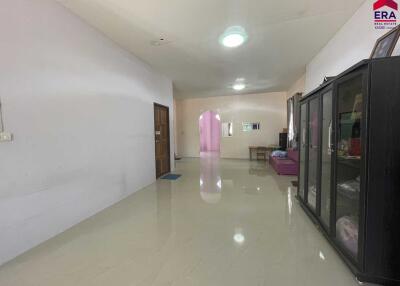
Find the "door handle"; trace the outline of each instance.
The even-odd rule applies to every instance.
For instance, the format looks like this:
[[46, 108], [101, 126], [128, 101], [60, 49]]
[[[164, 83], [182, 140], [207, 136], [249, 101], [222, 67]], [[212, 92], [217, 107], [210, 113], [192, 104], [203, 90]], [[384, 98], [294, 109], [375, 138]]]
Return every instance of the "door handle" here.
[[332, 142], [332, 120], [329, 125], [328, 132], [328, 154], [330, 155], [332, 152], [332, 145], [333, 147]]

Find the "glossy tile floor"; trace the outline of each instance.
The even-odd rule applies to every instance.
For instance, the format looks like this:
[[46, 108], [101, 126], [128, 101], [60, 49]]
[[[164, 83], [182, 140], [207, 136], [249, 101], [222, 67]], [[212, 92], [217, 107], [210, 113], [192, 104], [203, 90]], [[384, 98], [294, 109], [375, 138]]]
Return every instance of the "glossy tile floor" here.
[[64, 285], [73, 286], [109, 285], [116, 286], [148, 286], [152, 285], [187, 286], [193, 285], [210, 286], [237, 285], [244, 286], [273, 285], [336, 286], [359, 285], [353, 276], [301, 209], [295, 198], [295, 189], [290, 186], [294, 178], [277, 176], [265, 163], [240, 160], [219, 160], [212, 156], [205, 156], [201, 159], [185, 159], [177, 162], [177, 171], [183, 175], [178, 181], [167, 181], [161, 180], [38, 247], [21, 256], [0, 268], [0, 286], [60, 286]]

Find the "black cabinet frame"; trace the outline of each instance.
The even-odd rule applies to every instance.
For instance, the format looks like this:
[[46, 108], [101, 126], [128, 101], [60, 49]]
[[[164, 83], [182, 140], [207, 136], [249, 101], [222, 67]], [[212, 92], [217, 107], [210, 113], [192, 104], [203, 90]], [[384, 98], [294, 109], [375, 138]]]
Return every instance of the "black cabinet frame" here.
[[[304, 187], [304, 199], [297, 195], [301, 206], [312, 220], [316, 223], [323, 234], [360, 281], [366, 282], [381, 283], [387, 285], [400, 285], [400, 251], [388, 255], [386, 251], [392, 251], [399, 248], [374, 244], [378, 233], [380, 241], [387, 243], [400, 241], [400, 232], [395, 224], [396, 219], [390, 219], [390, 225], [381, 225], [376, 218], [371, 217], [370, 213], [378, 213], [387, 216], [393, 214], [389, 211], [385, 212], [387, 208], [383, 203], [400, 205], [400, 186], [395, 185], [396, 180], [387, 176], [399, 176], [400, 169], [390, 164], [397, 159], [382, 158], [382, 166], [376, 166], [380, 159], [375, 156], [373, 148], [379, 147], [377, 137], [373, 137], [375, 146], [370, 146], [370, 132], [372, 119], [376, 131], [379, 118], [378, 113], [388, 109], [391, 115], [384, 117], [386, 121], [379, 124], [399, 124], [398, 133], [391, 133], [391, 139], [400, 143], [400, 122], [388, 121], [392, 118], [400, 119], [400, 91], [400, 57], [387, 58], [362, 61], [310, 93], [301, 100], [299, 108], [301, 118], [301, 107], [306, 105], [306, 145], [304, 149], [304, 166], [299, 162], [299, 168], [304, 168], [304, 183], [299, 179], [299, 188]], [[360, 185], [358, 213], [358, 250], [356, 259], [338, 240], [336, 234], [337, 211], [338, 201], [338, 169], [340, 163], [338, 154], [339, 138], [339, 89], [341, 85], [358, 77], [361, 77], [362, 89], [362, 115], [360, 123], [361, 131]], [[332, 122], [330, 164], [330, 214], [329, 225], [325, 224], [321, 216], [322, 164], [322, 153], [325, 146], [323, 129], [324, 111], [324, 96], [332, 91]], [[310, 100], [319, 100], [319, 110], [318, 147], [316, 209], [311, 208], [308, 201], [308, 197], [310, 126]], [[384, 179], [389, 180], [390, 193], [385, 193], [385, 199], [380, 200], [378, 205], [368, 200], [370, 191], [375, 197], [379, 194], [377, 189], [371, 189], [370, 182], [374, 182], [377, 186]], [[390, 101], [393, 107], [388, 107], [383, 104], [370, 105], [372, 97], [376, 103], [381, 96], [387, 99], [389, 95], [398, 95], [397, 99], [390, 96]], [[400, 158], [400, 147], [391, 147], [389, 157]], [[382, 95], [377, 86], [382, 87], [386, 93]], [[392, 171], [377, 172], [378, 168]], [[374, 118], [371, 119], [371, 110], [374, 110]], [[372, 82], [375, 87], [373, 92], [371, 88]], [[302, 121], [299, 128], [303, 132]], [[391, 130], [395, 130], [396, 126], [391, 126]], [[369, 163], [372, 158], [375, 164]], [[396, 208], [391, 205], [390, 211]], [[380, 177], [372, 177], [378, 173]], [[378, 211], [371, 212], [371, 208]], [[389, 74], [381, 74], [385, 71]], [[299, 152], [303, 152], [302, 147]], [[391, 146], [395, 146], [393, 142]]]
[[[359, 229], [358, 252], [358, 257], [356, 261], [351, 255], [349, 255], [336, 239], [337, 199], [337, 178], [338, 160], [337, 149], [339, 136], [338, 135], [339, 120], [338, 105], [338, 97], [334, 96], [334, 110], [333, 114], [337, 116], [334, 117], [334, 131], [335, 135], [334, 138], [335, 146], [332, 166], [334, 170], [332, 179], [333, 183], [331, 192], [334, 197], [333, 200], [333, 207], [331, 210], [331, 219], [333, 235], [333, 238], [344, 256], [358, 269], [363, 271], [364, 267], [363, 261], [364, 253], [364, 249], [363, 249], [365, 238], [365, 192], [360, 192], [359, 203]], [[367, 182], [367, 153], [368, 131], [367, 126], [368, 112], [367, 114], [368, 107], [367, 68], [365, 68], [353, 72], [337, 80], [334, 84], [334, 95], [338, 94], [338, 86], [350, 80], [362, 76], [363, 88], [362, 92], [363, 98], [363, 114], [361, 122], [362, 126], [361, 131], [361, 141], [363, 142], [361, 145], [361, 163], [360, 174], [361, 178], [360, 183], [360, 190], [367, 190], [367, 186], [365, 182]]]

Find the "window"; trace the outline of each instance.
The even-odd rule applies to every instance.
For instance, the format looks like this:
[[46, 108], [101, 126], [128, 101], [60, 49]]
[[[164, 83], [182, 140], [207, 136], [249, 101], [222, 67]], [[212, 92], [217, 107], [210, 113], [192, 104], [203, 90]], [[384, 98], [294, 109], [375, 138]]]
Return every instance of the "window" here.
[[226, 122], [222, 124], [222, 136], [225, 137], [232, 137], [233, 135], [233, 123], [231, 122]]
[[242, 123], [243, 127], [243, 132], [248, 132], [256, 130], [260, 130], [260, 123]]

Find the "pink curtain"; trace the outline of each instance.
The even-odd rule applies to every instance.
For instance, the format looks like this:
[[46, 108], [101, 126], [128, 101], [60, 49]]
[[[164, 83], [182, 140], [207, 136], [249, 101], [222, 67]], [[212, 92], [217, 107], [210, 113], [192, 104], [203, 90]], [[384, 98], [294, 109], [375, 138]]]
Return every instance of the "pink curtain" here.
[[208, 111], [203, 113], [199, 120], [200, 140], [200, 152], [220, 152], [221, 125], [221, 121], [217, 119], [218, 115], [212, 111]]

